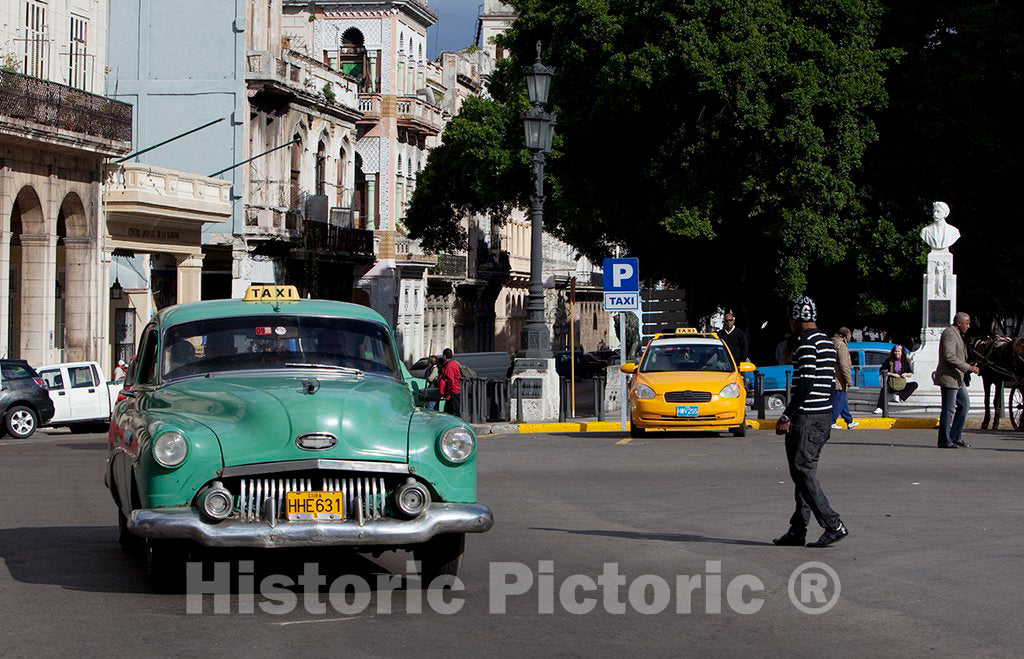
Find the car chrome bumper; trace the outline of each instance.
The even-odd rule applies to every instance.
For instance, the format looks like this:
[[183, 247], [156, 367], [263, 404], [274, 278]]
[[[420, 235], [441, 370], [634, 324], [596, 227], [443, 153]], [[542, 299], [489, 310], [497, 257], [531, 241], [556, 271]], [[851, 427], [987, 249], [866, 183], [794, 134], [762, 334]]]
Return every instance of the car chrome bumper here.
[[432, 503], [420, 517], [406, 520], [390, 519], [366, 521], [362, 526], [353, 521], [335, 522], [279, 521], [273, 527], [267, 521], [253, 522], [229, 519], [216, 523], [206, 522], [193, 507], [179, 507], [134, 510], [131, 514], [128, 525], [131, 532], [142, 537], [157, 539], [188, 539], [205, 546], [270, 548], [285, 547], [403, 545], [419, 544], [437, 535], [447, 533], [482, 533], [493, 527], [493, 514], [489, 508], [481, 504], [456, 504]]

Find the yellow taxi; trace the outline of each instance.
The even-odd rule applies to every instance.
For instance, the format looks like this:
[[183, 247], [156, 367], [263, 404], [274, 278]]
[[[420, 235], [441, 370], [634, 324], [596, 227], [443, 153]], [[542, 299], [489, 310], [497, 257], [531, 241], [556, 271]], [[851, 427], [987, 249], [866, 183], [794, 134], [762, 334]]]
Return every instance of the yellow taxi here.
[[629, 389], [630, 432], [633, 437], [642, 436], [649, 429], [717, 431], [729, 431], [739, 438], [746, 433], [746, 393], [741, 373], [755, 371], [755, 365], [748, 362], [737, 363], [725, 343], [714, 333], [700, 333], [692, 328], [679, 328], [674, 334], [656, 334], [645, 348], [638, 363], [624, 363], [619, 370], [633, 376]]

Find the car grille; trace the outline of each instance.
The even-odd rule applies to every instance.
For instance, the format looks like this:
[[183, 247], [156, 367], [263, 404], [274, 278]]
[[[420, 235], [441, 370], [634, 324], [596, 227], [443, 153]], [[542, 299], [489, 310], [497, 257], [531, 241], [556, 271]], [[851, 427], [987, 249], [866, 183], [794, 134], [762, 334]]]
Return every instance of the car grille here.
[[712, 396], [710, 392], [700, 391], [676, 391], [665, 393], [665, 401], [673, 403], [694, 403], [709, 402]]
[[362, 507], [362, 517], [367, 520], [384, 518], [386, 502], [390, 491], [383, 476], [369, 476], [337, 477], [330, 476], [242, 478], [238, 479], [235, 487], [227, 486], [236, 496], [235, 517], [244, 521], [256, 522], [264, 519], [264, 504], [267, 499], [274, 499], [278, 518], [285, 518], [285, 497], [288, 492], [302, 492], [319, 491], [330, 492], [343, 491], [344, 517], [348, 521], [357, 518], [358, 508]]

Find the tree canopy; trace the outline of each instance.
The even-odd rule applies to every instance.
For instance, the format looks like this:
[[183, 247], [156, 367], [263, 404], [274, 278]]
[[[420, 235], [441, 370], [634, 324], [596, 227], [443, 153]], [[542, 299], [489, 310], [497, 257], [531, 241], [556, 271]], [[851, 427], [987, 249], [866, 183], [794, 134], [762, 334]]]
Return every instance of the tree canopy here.
[[[735, 308], [744, 323], [778, 317], [779, 299], [806, 292], [819, 298], [819, 307], [840, 325], [899, 316], [908, 328], [916, 325], [925, 248], [916, 237], [932, 201], [942, 198], [954, 209], [950, 220], [978, 218], [1005, 224], [1013, 217], [1012, 177], [1019, 172], [1020, 129], [1015, 103], [999, 106], [999, 92], [1020, 98], [1021, 11], [990, 0], [838, 0], [724, 2], [716, 0], [511, 0], [518, 17], [501, 41], [512, 56], [500, 63], [490, 86], [491, 99], [473, 99], [445, 130], [443, 145], [432, 152], [409, 209], [407, 226], [429, 249], [450, 249], [459, 243], [458, 219], [467, 211], [490, 213], [500, 222], [514, 206], [524, 206], [530, 189], [529, 155], [524, 148], [520, 113], [527, 108], [522, 67], [534, 61], [536, 40], [543, 40], [543, 62], [557, 67], [548, 107], [558, 115], [555, 150], [548, 158], [544, 228], [596, 260], [619, 246], [640, 259], [643, 277], [685, 286], [694, 315], [706, 314], [717, 302]], [[971, 228], [956, 247], [958, 275], [982, 265], [982, 230]], [[994, 306], [999, 287], [971, 273], [959, 285]], [[997, 241], [994, 251], [1007, 259], [999, 275], [1020, 278], [1011, 265], [1021, 249], [1021, 241]]]

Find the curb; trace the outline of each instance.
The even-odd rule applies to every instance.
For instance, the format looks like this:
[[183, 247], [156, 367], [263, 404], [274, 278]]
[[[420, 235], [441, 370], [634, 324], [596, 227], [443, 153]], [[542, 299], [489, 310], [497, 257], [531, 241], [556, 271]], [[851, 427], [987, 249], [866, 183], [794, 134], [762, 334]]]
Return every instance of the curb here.
[[[540, 423], [515, 423], [475, 425], [474, 429], [478, 435], [532, 434], [557, 433], [624, 432], [620, 421], [607, 422], [583, 421], [584, 422]], [[938, 418], [904, 417], [900, 418], [863, 418], [858, 420], [858, 426], [850, 430], [934, 429], [938, 426]], [[760, 420], [748, 419], [747, 426], [756, 430], [773, 430], [775, 426], [775, 419]], [[846, 430], [845, 423], [840, 422]]]

